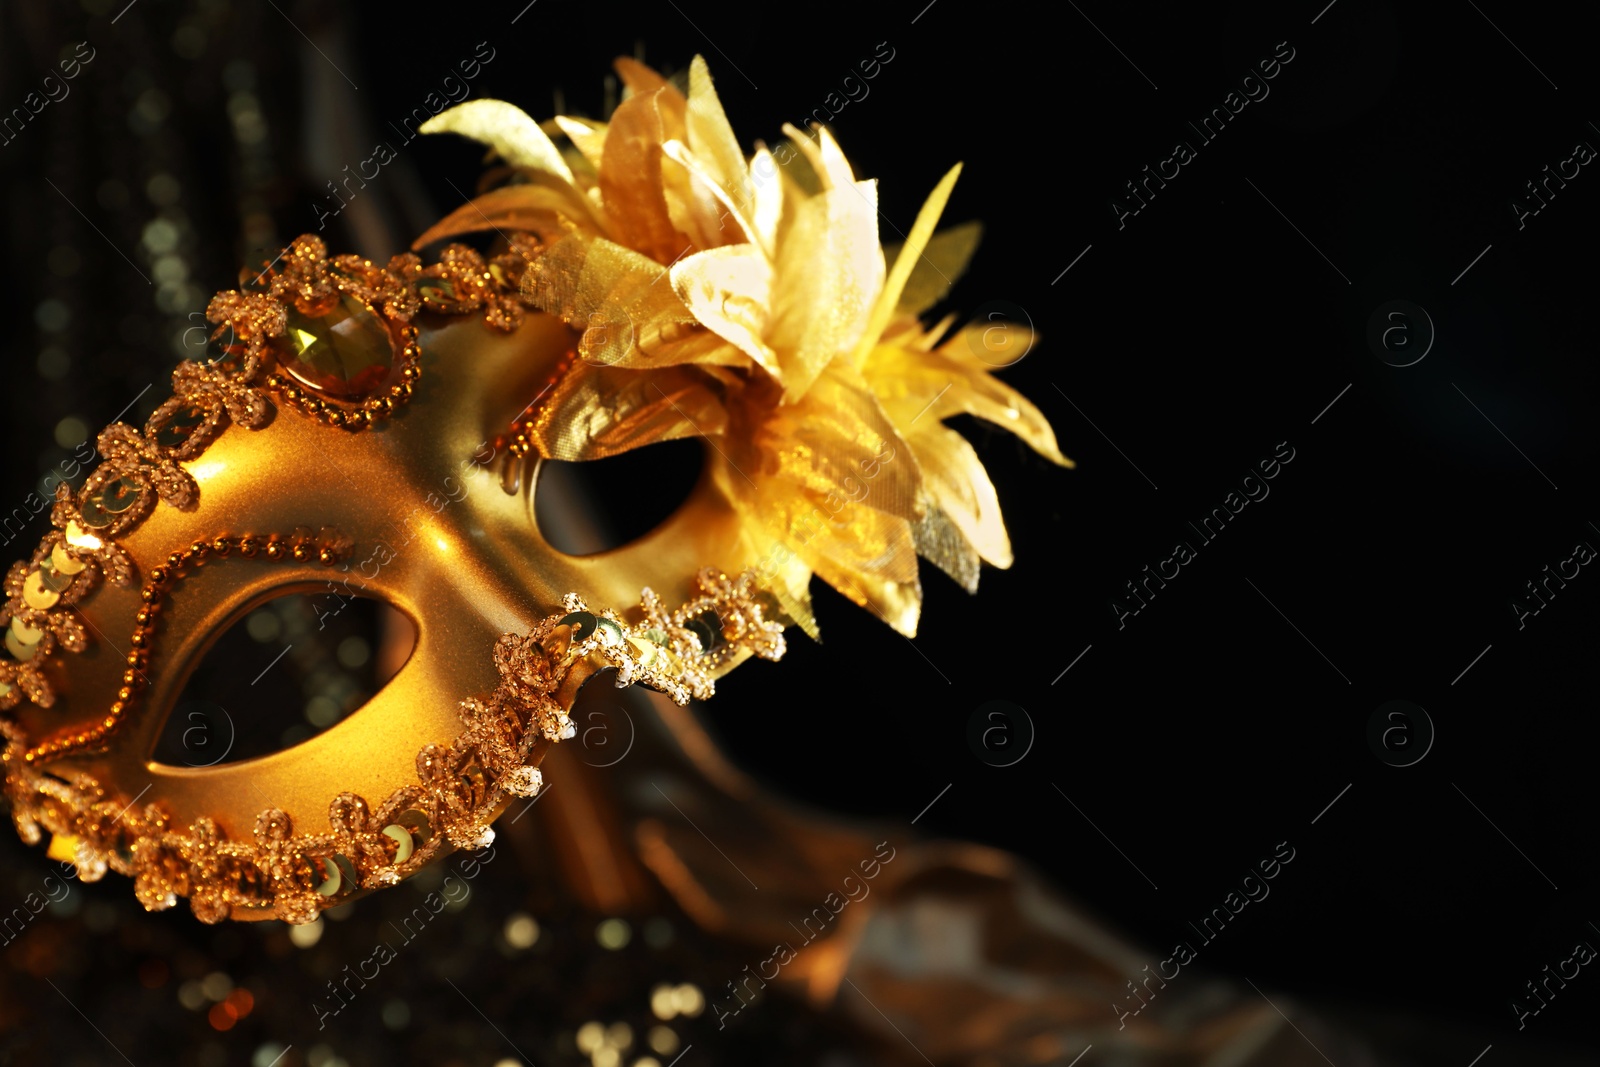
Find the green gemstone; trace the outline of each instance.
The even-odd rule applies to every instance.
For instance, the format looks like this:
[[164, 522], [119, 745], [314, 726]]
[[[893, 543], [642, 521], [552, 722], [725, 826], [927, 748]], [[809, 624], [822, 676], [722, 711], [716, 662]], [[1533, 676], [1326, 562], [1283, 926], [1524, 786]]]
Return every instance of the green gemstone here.
[[358, 399], [390, 385], [396, 377], [397, 364], [390, 333], [366, 305], [346, 295], [325, 314], [314, 318], [301, 314], [291, 306], [287, 311], [286, 333], [272, 342], [281, 368], [307, 387], [323, 395], [342, 400]]

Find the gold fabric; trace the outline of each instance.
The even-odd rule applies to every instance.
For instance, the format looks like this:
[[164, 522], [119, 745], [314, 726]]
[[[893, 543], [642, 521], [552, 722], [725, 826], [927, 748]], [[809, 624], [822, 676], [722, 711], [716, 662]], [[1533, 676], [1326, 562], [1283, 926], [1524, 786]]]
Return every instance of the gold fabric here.
[[[992, 323], [947, 337], [950, 319], [929, 330], [916, 317], [941, 300], [977, 246], [976, 224], [935, 232], [960, 171], [958, 163], [939, 182], [891, 258], [880, 243], [876, 181], [859, 179], [830, 133], [783, 127], [789, 142], [744, 156], [702, 59], [694, 58], [686, 93], [635, 60], [616, 62], [628, 94], [606, 123], [560, 115], [544, 126], [500, 100], [470, 101], [429, 121], [424, 132], [455, 132], [482, 142], [513, 169], [513, 183], [485, 193], [422, 235], [417, 246], [467, 232], [516, 229], [536, 233], [547, 246], [524, 284], [524, 297], [583, 333], [577, 361], [540, 402], [530, 440], [542, 456], [588, 460], [674, 438], [701, 437], [711, 443], [709, 480], [746, 527], [749, 544], [772, 561], [766, 577], [793, 618], [814, 633], [806, 587], [812, 572], [907, 635], [914, 635], [920, 608], [919, 553], [975, 590], [978, 559], [1008, 567], [1012, 554], [994, 490], [975, 451], [941, 420], [968, 413], [1008, 429], [1055, 463], [1070, 466], [1038, 408], [993, 377]], [[1022, 326], [1003, 326], [1019, 353], [1034, 340]]]

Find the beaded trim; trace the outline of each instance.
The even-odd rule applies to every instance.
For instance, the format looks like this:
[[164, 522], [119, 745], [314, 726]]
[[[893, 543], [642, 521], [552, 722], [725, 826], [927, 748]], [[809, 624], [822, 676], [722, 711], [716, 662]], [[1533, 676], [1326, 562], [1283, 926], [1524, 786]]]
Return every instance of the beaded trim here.
[[[288, 814], [274, 807], [259, 813], [251, 841], [229, 841], [209, 817], [175, 828], [161, 806], [116, 798], [90, 776], [56, 777], [44, 765], [107, 742], [146, 683], [150, 646], [163, 599], [189, 569], [230, 554], [333, 564], [352, 544], [336, 530], [300, 528], [285, 536], [222, 536], [180, 547], [146, 575], [122, 688], [103, 719], [87, 729], [33, 743], [13, 717], [0, 714], [6, 797], [21, 838], [34, 845], [48, 829], [89, 882], [111, 869], [134, 878], [136, 895], [148, 910], [167, 908], [185, 895], [201, 921], [220, 922], [236, 907], [267, 908], [289, 923], [307, 923], [355, 889], [389, 885], [421, 868], [446, 847], [478, 847], [491, 840], [493, 815], [513, 796], [534, 796], [543, 777], [530, 760], [538, 743], [572, 737], [574, 727], [553, 697], [578, 663], [615, 666], [617, 686], [638, 682], [665, 692], [679, 704], [711, 696], [718, 671], [745, 654], [775, 660], [784, 653], [783, 626], [764, 616], [773, 607], [750, 571], [734, 579], [709, 569], [697, 575], [700, 595], [670, 613], [649, 589], [642, 591], [642, 623], [630, 626], [610, 611], [593, 611], [575, 594], [567, 594], [564, 613], [539, 620], [526, 635], [505, 634], [493, 648], [502, 683], [487, 697], [460, 703], [464, 732], [448, 746], [426, 744], [417, 756], [418, 783], [396, 790], [375, 809], [354, 793], [340, 793], [329, 805], [330, 834], [296, 834]], [[489, 328], [510, 333], [526, 314], [519, 282], [539, 249], [536, 237], [515, 232], [506, 253], [487, 260], [466, 245], [448, 245], [431, 268], [409, 252], [381, 267], [355, 256], [328, 257], [322, 240], [304, 235], [242, 289], [219, 293], [207, 308], [220, 354], [208, 362], [185, 361], [172, 373], [173, 395], [153, 412], [143, 431], [115, 422], [96, 439], [103, 461], [78, 490], [58, 485], [51, 525], [31, 559], [15, 563], [5, 577], [0, 621], [11, 657], [0, 657], [0, 713], [26, 699], [47, 708], [57, 699], [44, 670], [58, 652], [82, 653], [89, 643], [76, 607], [103, 579], [125, 588], [136, 582], [135, 562], [117, 542], [159, 503], [189, 509], [200, 491], [181, 463], [198, 457], [230, 421], [251, 430], [265, 425], [277, 400], [332, 427], [359, 432], [386, 418], [410, 399], [421, 372], [413, 316], [422, 309], [455, 315], [481, 312]], [[301, 387], [279, 363], [274, 343], [288, 328], [290, 311], [317, 319], [343, 301], [375, 317], [398, 344], [396, 381], [372, 395], [346, 400]]]
[[564, 598], [565, 614], [546, 616], [525, 635], [505, 634], [492, 651], [502, 681], [486, 699], [468, 698], [458, 706], [466, 730], [450, 745], [425, 744], [416, 757], [418, 783], [397, 789], [375, 808], [358, 794], [342, 792], [329, 803], [330, 834], [296, 834], [287, 813], [271, 807], [258, 814], [251, 841], [228, 841], [214, 821], [203, 816], [186, 828], [174, 827], [158, 802], [140, 806], [112, 796], [87, 774], [64, 781], [19, 758], [24, 740], [13, 722], [0, 720], [7, 743], [6, 792], [20, 836], [35, 845], [44, 829], [66, 840], [81, 878], [95, 882], [109, 869], [134, 877], [136, 896], [149, 911], [165, 909], [187, 896], [196, 917], [211, 924], [230, 917], [233, 907], [272, 908], [276, 917], [295, 924], [309, 922], [355, 890], [389, 886], [416, 872], [448, 847], [480, 848], [493, 841], [492, 820], [511, 798], [534, 796], [543, 784], [542, 772], [530, 762], [538, 742], [568, 739], [576, 732], [565, 710], [552, 698], [578, 663], [615, 667], [618, 687], [638, 682], [665, 692], [679, 704], [713, 695], [715, 671], [743, 654], [777, 660], [786, 648], [780, 623], [766, 621], [752, 571], [733, 579], [707, 568], [697, 576], [702, 595], [669, 613], [648, 588], [642, 596], [643, 622], [631, 626], [609, 611], [593, 611], [574, 593]]
[[[212, 558], [226, 558], [235, 553], [242, 558], [262, 557], [273, 562], [288, 560], [303, 562], [316, 559], [329, 566], [346, 556], [353, 542], [332, 528], [324, 528], [320, 535], [313, 535], [308, 528], [297, 528], [290, 537], [245, 535], [241, 537], [218, 536], [209, 541], [197, 541], [168, 555], [166, 563], [152, 568], [141, 591], [142, 606], [136, 613], [120, 688], [104, 719], [88, 728], [51, 737], [22, 753], [23, 762], [43, 764], [70, 752], [88, 750], [103, 741], [118, 727], [148, 682], [146, 674], [155, 638], [155, 629], [165, 601], [177, 581]], [[14, 566], [8, 582], [8, 590], [25, 568], [21, 563]], [[51, 624], [61, 626], [60, 619]]]

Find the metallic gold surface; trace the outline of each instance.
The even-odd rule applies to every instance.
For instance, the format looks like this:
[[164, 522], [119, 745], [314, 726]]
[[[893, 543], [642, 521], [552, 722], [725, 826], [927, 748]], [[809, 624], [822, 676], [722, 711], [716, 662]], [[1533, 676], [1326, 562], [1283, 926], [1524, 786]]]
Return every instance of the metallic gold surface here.
[[[334, 793], [347, 790], [378, 798], [416, 779], [416, 751], [423, 741], [446, 742], [461, 732], [458, 701], [493, 689], [499, 679], [489, 651], [501, 634], [526, 630], [529, 620], [560, 609], [561, 595], [575, 589], [595, 604], [632, 605], [649, 585], [671, 604], [689, 598], [697, 569], [709, 563], [736, 570], [750, 562], [734, 516], [704, 481], [672, 522], [623, 549], [583, 558], [564, 555], [548, 545], [534, 524], [531, 471], [513, 495], [501, 489], [490, 439], [515, 419], [577, 339], [553, 316], [532, 315], [510, 336], [492, 332], [476, 319], [422, 322], [423, 375], [412, 403], [380, 430], [345, 435], [284, 407], [262, 429], [224, 431], [199, 458], [182, 464], [201, 488], [194, 508], [157, 507], [121, 544], [145, 571], [180, 546], [214, 537], [335, 526], [356, 542], [347, 566], [329, 569], [313, 561], [216, 560], [186, 577], [166, 607], [148, 672], [150, 687], [106, 755], [62, 759], [52, 773], [88, 772], [115, 794], [165, 806], [175, 826], [207, 816], [231, 839], [248, 839], [263, 808], [280, 807], [305, 831], [322, 832]], [[413, 655], [382, 691], [346, 720], [292, 749], [257, 759], [202, 769], [155, 764], [151, 759], [161, 728], [194, 665], [226, 628], [272, 596], [309, 592], [321, 610], [335, 611], [351, 594], [385, 599], [417, 624]], [[52, 678], [62, 699], [51, 710], [25, 704], [16, 711], [33, 737], [99, 719], [121, 685], [139, 592], [106, 584], [78, 607], [96, 639]]]
[[[462, 737], [464, 709], [511, 679], [496, 640], [539, 623], [615, 649], [625, 632], [605, 609], [664, 624], [661, 605], [718, 604], [728, 647], [690, 614], [673, 616], [682, 646], [708, 658], [702, 684], [748, 655], [781, 654], [781, 626], [762, 619], [766, 600], [814, 636], [808, 587], [814, 574], [909, 637], [921, 611], [920, 553], [975, 589], [980, 559], [1005, 567], [1012, 557], [994, 491], [975, 452], [941, 420], [969, 413], [1011, 430], [1048, 459], [1068, 465], [1040, 411], [995, 378], [987, 337], [922, 326], [916, 314], [959, 269], [975, 240], [934, 233], [961, 168], [955, 164], [931, 193], [892, 262], [879, 242], [876, 181], [858, 178], [830, 133], [783, 128], [791, 143], [745, 161], [699, 56], [683, 92], [635, 60], [616, 64], [630, 94], [605, 124], [554, 124], [576, 136], [566, 157], [537, 122], [508, 104], [483, 99], [444, 112], [422, 128], [480, 139], [511, 166], [516, 180], [447, 216], [417, 243], [493, 228], [502, 242], [492, 256], [450, 244], [431, 268], [407, 253], [381, 267], [302, 236], [252, 285], [218, 294], [208, 309], [228, 358], [175, 371], [176, 395], [142, 431], [118, 422], [98, 437], [106, 462], [52, 516], [72, 552], [92, 554], [100, 569], [79, 580], [44, 558], [13, 568], [10, 611], [50, 612], [37, 649], [13, 629], [6, 647], [35, 666], [0, 665], [29, 691], [20, 733], [45, 740], [20, 753], [27, 766], [83, 783], [77, 803], [92, 808], [94, 790], [142, 804], [141, 841], [176, 826], [172, 864], [207, 864], [211, 842], [256, 839], [256, 873], [293, 886], [290, 912], [309, 919], [304, 864], [273, 859], [287, 835], [335, 831], [344, 847], [385, 853], [348, 880], [370, 887], [395, 878], [390, 808], [373, 824], [364, 798], [391, 798], [420, 778], [465, 789], [459, 803], [492, 816], [506, 793], [485, 794], [475, 751], [417, 752]], [[230, 625], [274, 595], [313, 593], [318, 612], [337, 612], [354, 596], [378, 597], [411, 618], [418, 636], [411, 658], [362, 709], [294, 749], [232, 765], [180, 769], [151, 762], [164, 723], [198, 660]], [[556, 552], [534, 522], [538, 457], [585, 461], [684, 436], [707, 441], [706, 469], [687, 502], [654, 532], [616, 550], [582, 558]], [[148, 846], [140, 861], [147, 907], [186, 893], [187, 875], [167, 876]], [[594, 663], [524, 688], [567, 708]], [[538, 762], [560, 729], [518, 753], [516, 796], [534, 794]], [[624, 656], [617, 680], [635, 671], [686, 701], [682, 684]], [[447, 836], [457, 845], [487, 836], [487, 819]], [[134, 866], [102, 826], [99, 847]], [[210, 892], [198, 905], [207, 916], [227, 913]], [[57, 644], [75, 654], [69, 670], [49, 655]]]

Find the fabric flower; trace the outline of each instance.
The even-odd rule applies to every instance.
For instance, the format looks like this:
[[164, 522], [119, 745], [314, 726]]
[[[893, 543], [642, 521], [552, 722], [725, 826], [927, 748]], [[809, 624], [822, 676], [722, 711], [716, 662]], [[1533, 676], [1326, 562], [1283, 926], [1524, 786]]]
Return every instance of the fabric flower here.
[[703, 58], [693, 59], [684, 92], [639, 62], [616, 61], [628, 94], [605, 123], [558, 115], [550, 124], [571, 146], [564, 153], [538, 122], [501, 100], [468, 101], [428, 121], [423, 132], [455, 132], [487, 144], [512, 169], [513, 181], [464, 205], [418, 238], [415, 247], [460, 234], [489, 230], [533, 234], [541, 244], [522, 280], [522, 297], [581, 331], [577, 361], [546, 395], [528, 433], [540, 455], [566, 460], [594, 459], [676, 437], [708, 438], [711, 481], [739, 515], [763, 580], [790, 618], [815, 635], [807, 587], [813, 573], [909, 636], [915, 633], [921, 601], [917, 556], [927, 557], [973, 591], [980, 561], [1008, 567], [1012, 556], [992, 484], [972, 447], [942, 420], [968, 413], [1012, 431], [1049, 460], [1070, 467], [1040, 411], [990, 373], [997, 364], [970, 332], [924, 327], [918, 317], [940, 299], [976, 244], [974, 227], [933, 232], [961, 168], [957, 164], [939, 183], [891, 260], [879, 240], [876, 182], [859, 179], [826, 128], [812, 137], [786, 125], [787, 143], [746, 156], [727, 121]]

